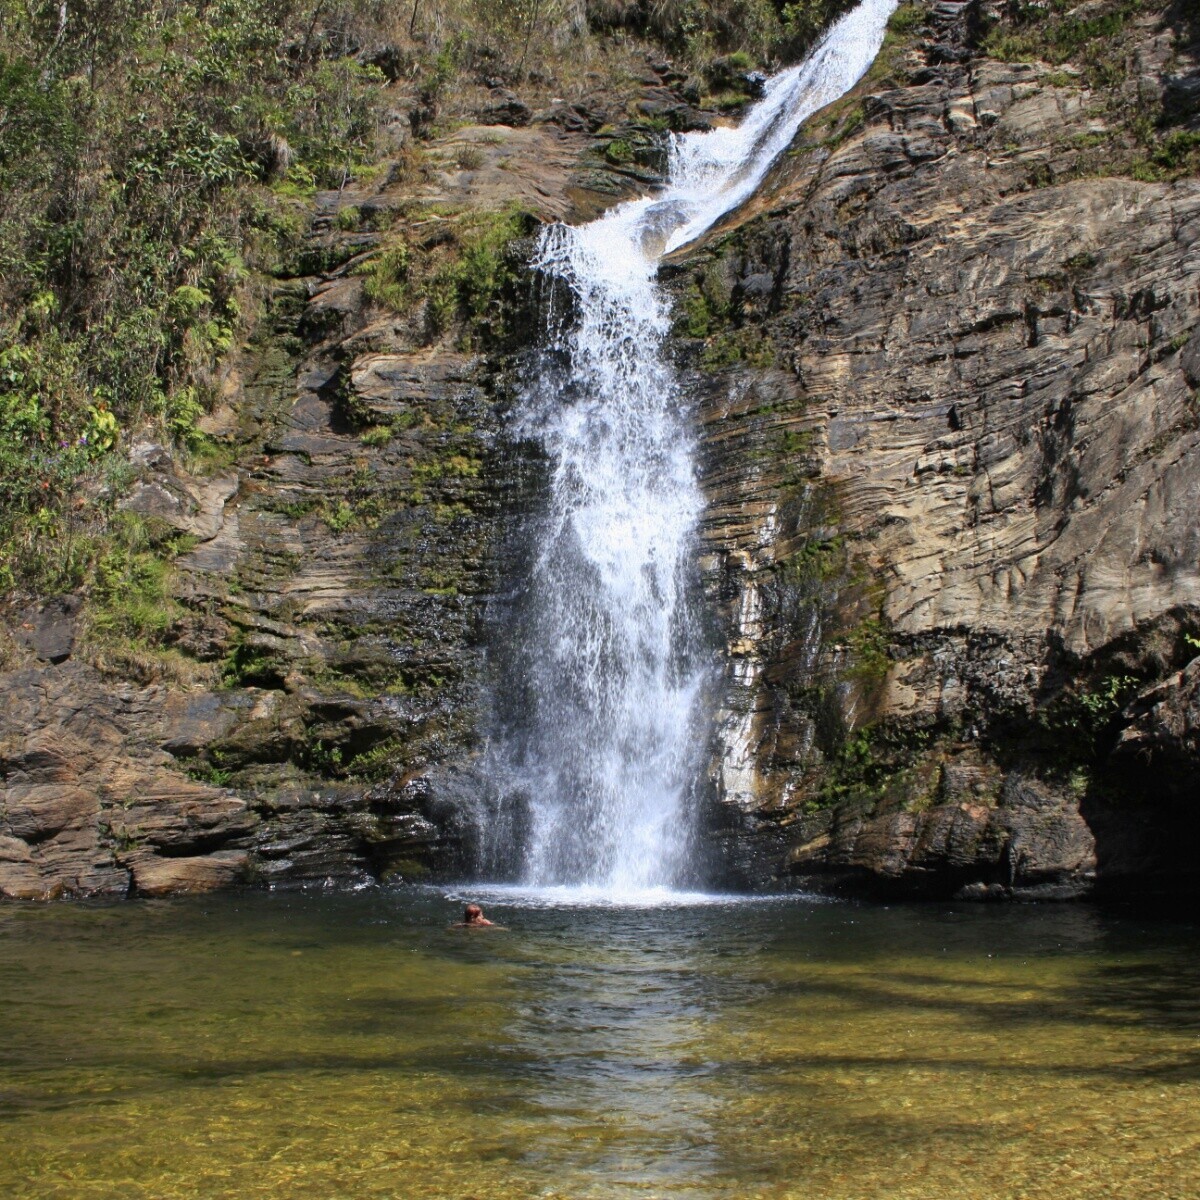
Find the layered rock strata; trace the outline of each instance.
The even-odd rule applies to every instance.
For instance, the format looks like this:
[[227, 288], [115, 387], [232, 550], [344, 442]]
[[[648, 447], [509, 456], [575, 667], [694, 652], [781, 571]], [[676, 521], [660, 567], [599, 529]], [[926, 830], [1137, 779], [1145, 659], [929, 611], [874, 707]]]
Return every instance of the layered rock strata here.
[[[1106, 177], [1090, 151], [1106, 124], [1105, 99], [1059, 69], [991, 60], [978, 47], [988, 13], [977, 5], [942, 4], [850, 99], [813, 121], [763, 197], [674, 268], [682, 306], [709, 326], [691, 352], [704, 380], [705, 480], [712, 502], [705, 533], [710, 592], [723, 613], [730, 688], [713, 761], [713, 826], [733, 875], [755, 883], [862, 889], [888, 894], [1058, 896], [1085, 894], [1099, 884], [1193, 886], [1199, 764], [1194, 755], [1194, 662], [1200, 634], [1200, 408], [1197, 404], [1200, 188], [1191, 177], [1171, 182]], [[1171, 15], [1145, 13], [1121, 36], [1157, 93], [1197, 73]]]

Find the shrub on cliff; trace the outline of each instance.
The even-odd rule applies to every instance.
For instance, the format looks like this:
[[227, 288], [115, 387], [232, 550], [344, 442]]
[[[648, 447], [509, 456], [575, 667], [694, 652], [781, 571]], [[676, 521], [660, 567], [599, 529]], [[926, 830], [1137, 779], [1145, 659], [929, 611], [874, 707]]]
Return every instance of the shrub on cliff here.
[[[1200, 52], [1200, 23], [1195, 2], [1159, 0], [1058, 0], [1051, 4], [1009, 3], [995, 7], [980, 25], [980, 49], [989, 56], [1006, 62], [1037, 63], [1068, 69], [1044, 72], [1045, 84], [1070, 91], [1086, 88], [1091, 94], [1092, 116], [1102, 118], [1091, 131], [1074, 139], [1073, 148], [1081, 152], [1073, 170], [1076, 175], [1126, 175], [1145, 182], [1173, 180], [1200, 173], [1200, 109], [1192, 73], [1183, 67]], [[1172, 32], [1172, 61], [1161, 86], [1154, 85], [1142, 52], [1135, 49], [1138, 28]]]
[[591, 27], [602, 30], [625, 29], [656, 40], [670, 52], [687, 56], [693, 66], [701, 66], [715, 54], [747, 52], [760, 62], [793, 60], [799, 57], [830, 22], [853, 6], [853, 0], [588, 0], [587, 11]]
[[380, 72], [358, 61], [353, 8], [273, 0], [25, 3], [0, 0], [0, 470], [6, 483], [0, 503], [0, 589], [48, 561], [33, 551], [60, 522], [62, 504], [126, 429], [156, 420], [166, 435], [188, 442], [213, 390], [216, 363], [234, 341], [246, 298], [247, 258], [285, 226], [272, 218], [270, 184], [285, 176], [334, 187], [373, 149]]

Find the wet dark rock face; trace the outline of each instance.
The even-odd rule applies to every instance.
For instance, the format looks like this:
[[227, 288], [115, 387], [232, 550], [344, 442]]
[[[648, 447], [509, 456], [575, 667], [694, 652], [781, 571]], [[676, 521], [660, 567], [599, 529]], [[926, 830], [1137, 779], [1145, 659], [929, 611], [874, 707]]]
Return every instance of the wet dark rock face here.
[[[495, 399], [477, 358], [378, 351], [344, 364], [340, 345], [321, 343], [283, 365], [274, 353], [288, 326], [297, 327], [323, 299], [284, 286], [264, 360], [252, 360], [236, 400], [236, 418], [265, 428], [261, 452], [217, 480], [194, 480], [160, 447], [143, 447], [129, 508], [191, 534], [195, 546], [176, 560], [173, 587], [179, 611], [168, 634], [171, 645], [196, 663], [196, 679], [140, 685], [70, 657], [81, 616], [49, 605], [30, 616], [24, 639], [41, 662], [7, 674], [0, 732], [4, 801], [0, 814], [0, 891], [18, 898], [128, 891], [151, 895], [216, 887], [235, 881], [366, 881], [385, 874], [419, 876], [455, 862], [457, 838], [446, 797], [429, 782], [441, 771], [451, 777], [468, 762], [476, 723], [476, 600], [494, 586], [489, 544], [502, 498], [497, 471], [484, 471], [496, 429]], [[393, 421], [386, 439], [368, 434], [384, 416]]]

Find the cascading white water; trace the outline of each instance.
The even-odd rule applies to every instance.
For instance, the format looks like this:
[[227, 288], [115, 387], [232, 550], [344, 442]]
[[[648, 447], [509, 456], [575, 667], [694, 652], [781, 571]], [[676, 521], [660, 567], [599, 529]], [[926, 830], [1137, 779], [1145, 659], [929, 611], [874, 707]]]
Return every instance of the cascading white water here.
[[805, 119], [852, 87], [877, 55], [895, 0], [866, 0], [829, 29], [805, 62], [768, 80], [764, 95], [738, 127], [672, 138], [668, 186], [653, 197], [627, 202], [584, 227], [552, 226], [543, 231], [534, 267], [573, 292], [578, 315], [570, 329], [555, 334], [520, 408], [519, 434], [541, 441], [551, 465], [551, 490], [529, 582], [521, 659], [527, 673], [519, 724], [504, 737], [493, 765], [508, 794], [521, 799], [529, 812], [520, 853], [526, 885], [585, 887], [620, 896], [676, 887], [687, 879], [691, 838], [689, 798], [708, 736], [704, 713], [698, 712], [706, 671], [690, 611], [695, 531], [703, 503], [695, 475], [694, 437], [684, 398], [663, 346], [669, 327], [668, 303], [655, 282], [660, 257], [687, 243], [752, 195]]

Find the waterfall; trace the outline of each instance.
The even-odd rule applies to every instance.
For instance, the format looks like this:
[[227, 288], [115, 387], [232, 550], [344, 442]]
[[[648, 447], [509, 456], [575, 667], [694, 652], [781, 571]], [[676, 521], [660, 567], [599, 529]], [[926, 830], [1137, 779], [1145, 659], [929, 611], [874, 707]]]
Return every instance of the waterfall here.
[[[804, 62], [773, 77], [740, 126], [672, 138], [668, 184], [656, 195], [622, 204], [584, 227], [553, 225], [542, 232], [533, 267], [575, 298], [569, 323], [550, 321], [550, 331], [519, 405], [516, 433], [541, 443], [550, 465], [549, 494], [533, 535], [536, 548], [521, 595], [521, 679], [502, 682], [511, 711], [488, 764], [502, 796], [490, 819], [491, 861], [516, 860], [525, 885], [587, 887], [619, 896], [676, 888], [689, 881], [694, 806], [690, 801], [705, 760], [709, 729], [702, 698], [711, 668], [697, 632], [694, 548], [703, 501], [695, 473], [695, 435], [687, 401], [664, 346], [670, 324], [669, 303], [655, 281], [660, 257], [694, 239], [752, 195], [806, 118], [853, 86], [878, 53], [895, 0], [867, 0], [833, 25]], [[505, 807], [520, 807], [524, 820], [505, 819]]]

